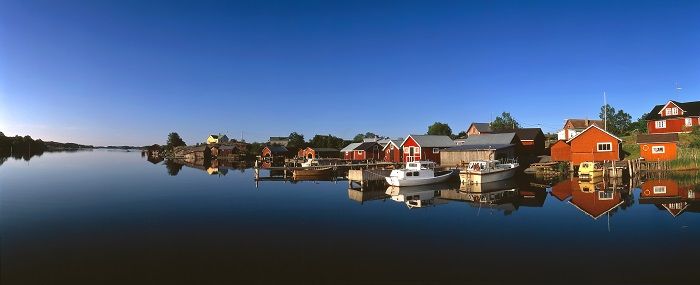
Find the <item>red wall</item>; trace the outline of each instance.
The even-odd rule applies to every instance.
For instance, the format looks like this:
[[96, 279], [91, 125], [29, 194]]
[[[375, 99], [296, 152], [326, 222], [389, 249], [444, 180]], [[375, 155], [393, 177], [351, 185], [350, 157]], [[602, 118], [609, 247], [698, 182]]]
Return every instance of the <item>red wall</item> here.
[[402, 162], [402, 148], [400, 147], [394, 147], [393, 151], [391, 148], [394, 145], [392, 144], [388, 146], [387, 146], [385, 150], [384, 151], [384, 161], [389, 162]]
[[[404, 158], [403, 156], [404, 161], [402, 162], [417, 161], [421, 159], [420, 152], [420, 150], [415, 153], [414, 152], [413, 160], [410, 160], [409, 157], [410, 152], [408, 151], [404, 151]], [[403, 149], [407, 147], [419, 147], [419, 145], [411, 138], [413, 137], [408, 137], [408, 138], [401, 147]]]
[[[418, 145], [412, 137], [409, 137], [402, 146], [402, 147], [420, 147], [417, 154], [416, 152], [413, 157], [414, 159], [413, 161], [423, 160], [424, 161], [432, 161], [440, 165], [440, 153], [433, 153], [433, 147], [422, 147]], [[409, 152], [404, 151], [404, 162], [408, 162], [407, 158], [409, 157]], [[442, 150], [443, 148], [439, 148]]]
[[[666, 119], [666, 128], [657, 129], [655, 121], [647, 121], [648, 133], [652, 134], [661, 133], [668, 133], [689, 132], [692, 127], [685, 127], [685, 118], [674, 118], [672, 119]], [[698, 126], [698, 118], [692, 118], [692, 122], [693, 126]]]
[[348, 152], [343, 152], [344, 158], [346, 160], [353, 160], [353, 157], [354, 151], [350, 151]]
[[[662, 161], [675, 160], [677, 156], [677, 150], [676, 143], [643, 143], [639, 144], [640, 148], [640, 153], [642, 157], [646, 160], [651, 161]], [[651, 148], [655, 146], [665, 146], [665, 153], [659, 154], [653, 154]]]
[[550, 149], [552, 162], [553, 161], [570, 161], [571, 159], [571, 148], [565, 141], [561, 140], [552, 145]]
[[[577, 137], [570, 141], [571, 149], [571, 160], [572, 164], [577, 165], [585, 161], [600, 161], [609, 160], [616, 161], [620, 160], [620, 143], [618, 140], [597, 128], [593, 127], [577, 136]], [[612, 151], [597, 151], [597, 144], [600, 142], [610, 142], [612, 145]]]

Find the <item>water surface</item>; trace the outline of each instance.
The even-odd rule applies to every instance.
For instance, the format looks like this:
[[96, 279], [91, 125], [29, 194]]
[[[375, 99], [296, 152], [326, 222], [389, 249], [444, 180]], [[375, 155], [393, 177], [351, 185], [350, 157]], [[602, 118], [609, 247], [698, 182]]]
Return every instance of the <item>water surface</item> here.
[[517, 180], [485, 195], [457, 185], [408, 191], [350, 190], [346, 181], [299, 182], [263, 181], [256, 183], [253, 169], [231, 169], [215, 171], [170, 165], [160, 161], [148, 162], [136, 152], [98, 150], [72, 153], [47, 153], [27, 160], [9, 158], [0, 165], [0, 284], [214, 284], [301, 283], [365, 284], [484, 283], [592, 283], [661, 284], [694, 282], [695, 257], [700, 253], [700, 217], [695, 199], [697, 175], [648, 177], [643, 181], [615, 181], [588, 185], [566, 179], [546, 187], [536, 187], [549, 182], [533, 178]]

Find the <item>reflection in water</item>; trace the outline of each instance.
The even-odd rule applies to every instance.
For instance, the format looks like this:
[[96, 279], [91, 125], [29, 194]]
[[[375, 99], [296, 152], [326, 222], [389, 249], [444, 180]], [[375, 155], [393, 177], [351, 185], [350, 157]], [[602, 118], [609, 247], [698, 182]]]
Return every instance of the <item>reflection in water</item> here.
[[551, 188], [550, 194], [561, 201], [566, 201], [577, 209], [594, 219], [597, 219], [604, 215], [612, 216], [616, 212], [619, 207], [623, 209], [634, 204], [629, 185], [624, 183], [621, 178], [605, 179], [598, 177], [588, 180], [580, 180], [576, 178], [560, 181]]
[[700, 212], [700, 199], [698, 191], [699, 190], [696, 177], [688, 176], [683, 177], [677, 177], [677, 179], [665, 178], [657, 178], [645, 181], [641, 186], [640, 199], [640, 204], [654, 204], [658, 209], [666, 211], [674, 217], [676, 217], [686, 212]]
[[[242, 174], [247, 168], [246, 162], [227, 160], [220, 160], [214, 159], [210, 160], [200, 159], [191, 160], [173, 159], [167, 159], [164, 163], [170, 176], [177, 176], [184, 166], [194, 169], [202, 170], [203, 171], [210, 175], [226, 176], [230, 170], [239, 170]], [[150, 156], [148, 160], [153, 163], [157, 163], [164, 160], [162, 159], [157, 162], [152, 162]]]

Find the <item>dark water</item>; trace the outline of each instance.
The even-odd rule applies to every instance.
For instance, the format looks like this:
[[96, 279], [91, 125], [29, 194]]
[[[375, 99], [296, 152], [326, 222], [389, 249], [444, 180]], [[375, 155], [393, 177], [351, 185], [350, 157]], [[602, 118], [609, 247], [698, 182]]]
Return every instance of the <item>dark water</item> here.
[[232, 169], [213, 175], [199, 169], [148, 162], [136, 152], [95, 151], [71, 153], [46, 153], [29, 161], [10, 158], [0, 165], [0, 284], [265, 284], [292, 283], [317, 284], [390, 284], [469, 283], [644, 284], [695, 283], [696, 256], [700, 253], [700, 216], [695, 198], [697, 174], [674, 177], [650, 177], [644, 183], [624, 181], [587, 184], [566, 180], [546, 189], [530, 185], [548, 183], [540, 180], [509, 182], [485, 195], [465, 192], [478, 190], [450, 186], [388, 192], [384, 189], [361, 192], [348, 189], [348, 182], [287, 182], [263, 181], [256, 187], [253, 170]]

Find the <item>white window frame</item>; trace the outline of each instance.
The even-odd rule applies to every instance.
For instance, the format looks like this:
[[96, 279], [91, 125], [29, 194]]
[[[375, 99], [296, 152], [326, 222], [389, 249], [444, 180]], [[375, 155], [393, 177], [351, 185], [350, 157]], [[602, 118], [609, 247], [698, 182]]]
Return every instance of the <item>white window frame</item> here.
[[[602, 143], [597, 143], [597, 152], [612, 152], [612, 142], [600, 142]], [[601, 150], [601, 146], [604, 145], [609, 145], [609, 150]]]
[[655, 121], [655, 127], [658, 129], [662, 129], [666, 128], [666, 120], [658, 120], [660, 121]]
[[432, 150], [433, 154], [437, 154], [440, 153], [440, 149], [438, 148], [433, 148]]
[[598, 200], [612, 200], [614, 197], [614, 192], [612, 191], [598, 191]]
[[689, 127], [693, 125], [692, 118], [685, 118], [685, 126]]
[[665, 146], [652, 146], [651, 149], [651, 153], [654, 154], [664, 154], [665, 152]]
[[403, 151], [405, 154], [409, 154], [410, 152], [410, 147], [405, 147], [404, 146]]
[[667, 187], [662, 185], [663, 186], [653, 186], [652, 192], [654, 193], [652, 194], [663, 194], [667, 193]]

